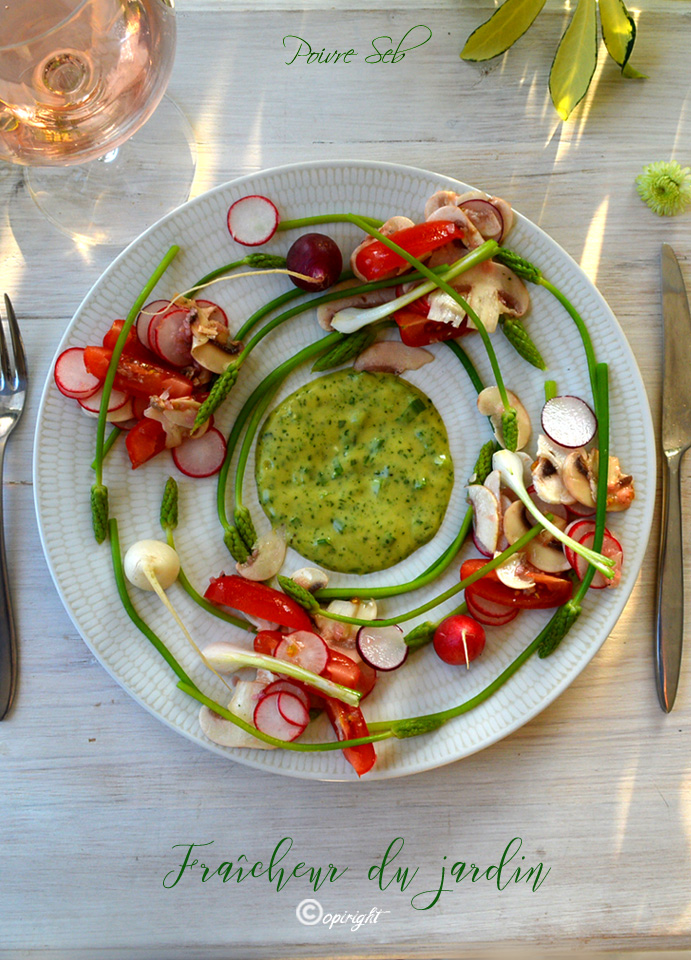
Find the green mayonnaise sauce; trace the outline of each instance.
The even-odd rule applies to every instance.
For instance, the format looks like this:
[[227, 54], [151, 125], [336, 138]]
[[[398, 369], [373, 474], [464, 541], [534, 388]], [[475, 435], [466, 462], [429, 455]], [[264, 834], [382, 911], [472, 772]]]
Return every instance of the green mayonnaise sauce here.
[[284, 524], [290, 543], [300, 554], [323, 567], [344, 573], [365, 574], [395, 565], [433, 537], [442, 522], [453, 487], [453, 466], [444, 422], [430, 400], [413, 385], [389, 373], [358, 373], [347, 369], [321, 377], [300, 388], [282, 402], [265, 421], [257, 441], [255, 470], [259, 501], [274, 527]]

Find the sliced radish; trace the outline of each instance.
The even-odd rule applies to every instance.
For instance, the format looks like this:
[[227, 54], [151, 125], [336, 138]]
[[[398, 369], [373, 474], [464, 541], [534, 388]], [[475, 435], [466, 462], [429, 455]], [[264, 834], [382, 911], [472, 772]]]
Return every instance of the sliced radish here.
[[300, 698], [291, 693], [281, 690], [278, 694], [278, 708], [281, 715], [284, 719], [293, 724], [304, 729], [309, 722], [309, 710], [304, 704]]
[[[99, 414], [103, 391], [100, 387], [95, 393], [84, 399], [81, 399], [77, 402], [88, 412]], [[130, 397], [125, 392], [113, 388], [110, 395], [107, 410], [110, 413], [123, 408]]]
[[206, 309], [211, 309], [212, 312], [209, 315], [209, 320], [224, 325], [227, 329], [229, 325], [227, 316], [224, 310], [214, 302], [203, 299], [195, 299], [196, 306]]
[[235, 241], [246, 246], [259, 246], [269, 241], [276, 231], [279, 221], [279, 213], [272, 201], [262, 195], [250, 195], [233, 203], [229, 209], [227, 220], [229, 232]]
[[560, 446], [568, 448], [578, 448], [584, 446], [593, 439], [597, 430], [597, 420], [595, 414], [586, 402], [576, 396], [559, 396], [551, 399], [543, 407], [541, 421], [543, 431], [556, 443]]
[[502, 626], [511, 622], [515, 619], [519, 612], [518, 608], [507, 609], [503, 608], [505, 612], [501, 615], [497, 614], [493, 615], [487, 613], [477, 606], [477, 598], [471, 595], [466, 592], [466, 603], [469, 614], [480, 623], [486, 626]]
[[[593, 578], [591, 585], [591, 589], [600, 589], [616, 586], [620, 581], [623, 562], [623, 550], [620, 544], [607, 529], [605, 529], [602, 548], [600, 552], [605, 556], [615, 560], [614, 576], [611, 580], [598, 571]], [[570, 551], [573, 557], [569, 559], [579, 579], [583, 579], [589, 565], [587, 561], [574, 551]], [[587, 548], [591, 549], [594, 541], [594, 528], [578, 537], [578, 543]]]
[[294, 631], [284, 637], [277, 647], [274, 655], [276, 659], [294, 663], [316, 674], [321, 674], [326, 668], [329, 657], [328, 647], [320, 636], [309, 631]]
[[156, 300], [145, 305], [140, 312], [137, 318], [136, 323], [137, 334], [140, 341], [147, 349], [152, 350], [153, 346], [149, 338], [149, 331], [152, 321], [162, 315], [170, 309], [176, 307], [168, 300]]
[[274, 693], [285, 692], [297, 697], [301, 700], [306, 709], [310, 709], [310, 699], [308, 694], [303, 687], [293, 681], [283, 679], [279, 679], [273, 681], [266, 686], [263, 695], [268, 695]]
[[466, 200], [459, 204], [460, 209], [464, 211], [485, 240], [495, 240], [499, 241], [504, 231], [504, 222], [500, 211], [491, 202], [478, 198]]
[[226, 452], [226, 441], [222, 434], [215, 428], [210, 428], [203, 436], [186, 440], [172, 450], [173, 460], [180, 471], [187, 476], [201, 478], [212, 476], [219, 471], [224, 461]]
[[[299, 725], [287, 720], [282, 714], [279, 708], [279, 700], [284, 694], [278, 692], [261, 698], [255, 708], [253, 717], [254, 723], [258, 730], [272, 737], [289, 742], [296, 739], [304, 730], [306, 725]], [[294, 698], [300, 707], [303, 705]]]
[[191, 350], [192, 342], [192, 332], [190, 324], [190, 312], [183, 308], [175, 308], [154, 319], [149, 330], [149, 337], [152, 346], [156, 353], [165, 361], [176, 367], [184, 367], [190, 365], [193, 361]]
[[[531, 485], [527, 490], [531, 498], [540, 511], [544, 514], [551, 513], [554, 517], [558, 517], [564, 520], [568, 518], [567, 510], [565, 505], [558, 503], [552, 503], [542, 500], [535, 491], [535, 487]], [[526, 511], [526, 517], [533, 527], [538, 522], [529, 511]]]
[[394, 670], [401, 666], [407, 658], [409, 649], [405, 642], [403, 630], [396, 625], [378, 627], [375, 620], [371, 625], [362, 626], [358, 632], [356, 640], [357, 649], [363, 661], [375, 669], [384, 672]]
[[62, 394], [70, 398], [80, 400], [88, 398], [98, 391], [102, 382], [86, 370], [84, 362], [84, 348], [74, 347], [66, 350], [58, 357], [54, 370], [54, 376], [57, 387]]
[[572, 504], [567, 504], [567, 509], [569, 513], [578, 518], [583, 517], [591, 517], [596, 513], [595, 508], [586, 506], [576, 501]]
[[465, 590], [466, 601], [470, 597], [475, 608], [488, 616], [502, 618], [510, 612], [513, 612], [515, 608], [511, 605], [499, 603], [482, 597], [473, 592], [472, 585]]

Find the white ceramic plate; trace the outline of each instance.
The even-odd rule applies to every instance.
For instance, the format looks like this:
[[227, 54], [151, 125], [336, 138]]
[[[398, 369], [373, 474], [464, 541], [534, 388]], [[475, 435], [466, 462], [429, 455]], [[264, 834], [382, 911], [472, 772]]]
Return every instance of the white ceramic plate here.
[[[655, 445], [642, 380], [627, 342], [609, 307], [574, 261], [535, 225], [518, 215], [509, 245], [536, 263], [565, 292], [587, 320], [598, 358], [611, 364], [611, 449], [635, 477], [637, 497], [630, 511], [611, 517], [611, 528], [623, 543], [627, 561], [619, 588], [589, 593], [579, 621], [555, 654], [543, 661], [534, 656], [502, 689], [482, 705], [430, 735], [378, 745], [378, 762], [367, 779], [403, 776], [454, 761], [487, 747], [527, 722], [559, 695], [588, 663], [612, 629], [634, 585], [649, 534], [655, 485]], [[298, 778], [357, 779], [340, 752], [312, 753], [227, 749], [210, 744], [199, 731], [197, 704], [176, 688], [173, 673], [125, 615], [115, 589], [108, 545], [97, 546], [92, 536], [89, 502], [96, 425], [76, 405], [59, 394], [50, 376], [42, 398], [36, 434], [34, 467], [37, 515], [45, 552], [57, 589], [74, 624], [98, 660], [136, 700], [169, 725], [202, 746], [238, 762]], [[425, 199], [439, 188], [467, 189], [456, 181], [418, 169], [379, 163], [344, 162], [302, 164], [273, 169], [226, 184], [184, 205], [148, 230], [117, 258], [84, 299], [58, 348], [100, 342], [112, 319], [124, 316], [166, 249], [175, 242], [182, 250], [151, 298], [175, 295], [209, 270], [245, 254], [228, 236], [225, 214], [232, 201], [256, 192], [274, 198], [285, 218], [351, 210], [384, 219], [399, 212], [421, 220]], [[210, 576], [233, 569], [215, 514], [216, 478], [194, 481], [179, 475], [167, 453], [132, 473], [121, 441], [108, 458], [104, 477], [110, 492], [111, 514], [118, 517], [123, 550], [137, 539], [161, 536], [157, 515], [166, 476], [176, 474], [180, 487], [180, 524], [175, 538], [188, 576], [202, 591]], [[411, 657], [403, 669], [383, 677], [364, 707], [369, 720], [412, 716], [448, 707], [480, 691], [528, 644], [551, 614], [541, 611], [521, 614], [509, 627], [489, 629], [486, 651], [469, 672], [443, 664], [429, 648]], [[446, 519], [434, 540], [392, 569], [361, 579], [373, 585], [407, 581], [426, 568], [453, 538], [465, 510], [463, 489], [480, 447], [488, 437], [486, 421], [475, 412], [474, 391], [454, 355], [442, 344], [433, 347], [437, 359], [408, 378], [428, 393], [445, 418], [455, 463], [456, 484]], [[561, 392], [590, 397], [581, 341], [565, 311], [541, 288], [531, 287], [532, 313], [527, 323]], [[225, 430], [257, 381], [287, 356], [322, 334], [309, 312], [281, 327], [252, 356], [216, 423]], [[194, 679], [209, 694], [227, 703], [228, 693], [202, 665], [154, 596], [133, 591], [134, 603]], [[286, 278], [273, 276], [218, 283], [206, 293], [224, 307], [236, 328], [255, 308], [286, 289]], [[521, 360], [498, 333], [494, 338], [507, 385], [517, 391], [537, 424], [543, 399], [544, 376]], [[247, 637], [196, 607], [177, 585], [170, 592], [200, 645], [221, 638]], [[381, 605], [387, 616], [411, 608], [458, 581], [458, 562], [430, 589]], [[479, 337], [462, 341], [487, 384], [493, 382]], [[349, 253], [358, 234], [347, 223], [322, 226]], [[259, 528], [269, 528], [255, 498], [250, 461], [244, 495]], [[306, 368], [289, 378], [277, 401], [311, 377]], [[284, 254], [293, 238], [279, 234], [264, 249]], [[285, 568], [290, 572], [302, 563], [291, 554]], [[313, 738], [330, 735], [318, 720]], [[333, 576], [332, 586], [348, 578]]]

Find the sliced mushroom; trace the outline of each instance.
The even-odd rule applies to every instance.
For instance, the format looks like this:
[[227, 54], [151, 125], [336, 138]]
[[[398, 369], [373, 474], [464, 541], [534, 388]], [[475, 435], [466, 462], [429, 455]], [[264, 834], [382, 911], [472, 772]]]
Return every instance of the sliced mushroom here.
[[[389, 236], [403, 229], [413, 226], [415, 222], [404, 216], [394, 216], [388, 220], [379, 228], [379, 232], [385, 236]], [[356, 247], [351, 256], [350, 261], [350, 266], [352, 271], [359, 280], [366, 281], [368, 278], [361, 274], [357, 267], [356, 262], [358, 255], [364, 248], [377, 241], [372, 237], [368, 236]], [[411, 268], [407, 263], [397, 271], [402, 274]]]
[[[201, 728], [207, 738], [222, 746], [243, 748], [274, 749], [274, 746], [257, 739], [231, 722], [223, 718], [203, 705], [198, 716]], [[254, 681], [241, 681], [237, 683], [228, 709], [241, 719], [253, 725], [254, 709], [264, 689], [265, 684]]]
[[[359, 629], [357, 625], [335, 621], [316, 614], [314, 618], [318, 633], [328, 645], [342, 646], [354, 651], [356, 637]], [[356, 601], [333, 600], [326, 608], [328, 612], [365, 620], [375, 620], [377, 615], [377, 605], [374, 600]]]
[[307, 590], [311, 593], [315, 593], [319, 590], [324, 589], [328, 586], [329, 579], [326, 573], [319, 568], [309, 567], [305, 567], [298, 570], [291, 575], [291, 579], [297, 584]]
[[272, 529], [271, 531], [258, 537], [251, 554], [245, 562], [236, 564], [237, 573], [244, 578], [255, 581], [265, 581], [276, 575], [280, 570], [285, 560], [287, 546], [283, 529]]
[[584, 450], [578, 449], [569, 454], [564, 462], [561, 473], [562, 480], [569, 494], [579, 503], [587, 507], [594, 508], [596, 504], [590, 484], [590, 457]]
[[539, 497], [547, 504], [568, 504], [573, 503], [575, 499], [564, 484], [562, 477], [562, 470], [570, 452], [547, 439], [544, 435], [539, 435], [537, 446], [537, 458], [531, 469], [535, 490]]
[[232, 340], [227, 327], [219, 320], [212, 319], [216, 307], [199, 307], [195, 304], [196, 317], [190, 324], [192, 336], [191, 354], [196, 363], [213, 373], [221, 373], [229, 366], [233, 359], [242, 349], [242, 343]]
[[539, 540], [541, 535], [528, 545], [526, 552], [527, 559], [534, 567], [544, 572], [557, 574], [565, 571], [569, 569], [570, 565], [557, 541], [552, 540], [552, 544], [557, 544], [557, 546], [545, 544]]
[[[620, 463], [617, 457], [610, 456], [608, 463], [607, 490], [607, 512], [618, 512], [628, 509], [635, 498], [634, 484], [632, 475], [625, 475], [621, 470]], [[596, 449], [590, 452], [590, 481], [593, 497], [597, 497], [597, 480], [599, 468], [599, 453]]]
[[529, 573], [526, 569], [524, 559], [520, 553], [516, 553], [510, 557], [502, 564], [496, 568], [496, 573], [500, 581], [508, 587], [515, 589], [528, 589], [535, 586], [535, 581], [531, 579]]
[[434, 193], [427, 201], [424, 208], [424, 215], [426, 221], [435, 211], [442, 207], [450, 205], [455, 205], [458, 195], [455, 191], [441, 190]]
[[509, 544], [512, 545], [530, 530], [532, 524], [526, 520], [524, 504], [519, 500], [512, 503], [504, 513], [503, 520], [504, 533]]
[[[501, 417], [504, 407], [498, 388], [494, 386], [485, 389], [478, 395], [477, 404], [478, 410], [482, 415], [489, 416], [498, 442], [504, 445], [501, 430]], [[510, 405], [517, 411], [517, 423], [518, 429], [517, 450], [522, 449], [529, 441], [531, 434], [531, 425], [529, 416], [525, 408], [517, 396], [511, 391], [506, 390]]]
[[360, 354], [353, 365], [354, 371], [389, 372], [399, 374], [408, 370], [415, 370], [428, 363], [434, 359], [434, 355], [427, 350], [417, 347], [410, 347], [399, 341], [384, 340], [372, 345]]
[[[452, 286], [464, 299], [481, 320], [489, 334], [496, 329], [500, 315], [520, 317], [526, 313], [530, 305], [530, 298], [526, 286], [513, 272], [503, 265], [489, 260], [472, 267], [452, 281]], [[431, 304], [429, 317], [444, 322], [452, 322], [454, 316], [462, 314], [462, 309], [445, 291], [436, 291], [428, 296]], [[451, 311], [452, 317], [447, 320], [444, 316], [444, 311]], [[474, 324], [469, 320], [469, 329], [475, 329]], [[436, 300], [438, 305], [434, 306]]]
[[[395, 299], [397, 292], [395, 286], [352, 296], [345, 295], [343, 299], [332, 301], [317, 308], [317, 319], [320, 326], [327, 331], [331, 331], [333, 327], [331, 322], [336, 313], [349, 307], [362, 309], [377, 306]], [[331, 287], [329, 292], [335, 292], [342, 289], [346, 295], [349, 288], [360, 285], [359, 279], [352, 279]]]
[[149, 405], [144, 412], [144, 416], [150, 419], [158, 421], [163, 426], [166, 436], [166, 448], [172, 448], [178, 446], [194, 432], [197, 437], [202, 436], [207, 430], [209, 426], [208, 421], [194, 431], [194, 422], [201, 403], [191, 397], [171, 398], [164, 395], [157, 397], [151, 397]]
[[496, 496], [485, 486], [475, 484], [468, 487], [468, 500], [473, 508], [473, 522], [474, 536], [478, 549], [490, 556], [496, 552], [500, 529], [500, 507]]

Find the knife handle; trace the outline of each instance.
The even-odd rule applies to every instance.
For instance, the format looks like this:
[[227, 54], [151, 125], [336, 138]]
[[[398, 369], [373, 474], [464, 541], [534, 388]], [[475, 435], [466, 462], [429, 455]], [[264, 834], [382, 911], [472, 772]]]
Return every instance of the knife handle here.
[[657, 688], [660, 705], [665, 712], [670, 712], [674, 704], [679, 678], [682, 651], [684, 603], [683, 596], [682, 516], [681, 507], [680, 466], [684, 449], [665, 456], [662, 480], [662, 515], [659, 558], [656, 631], [656, 660]]

